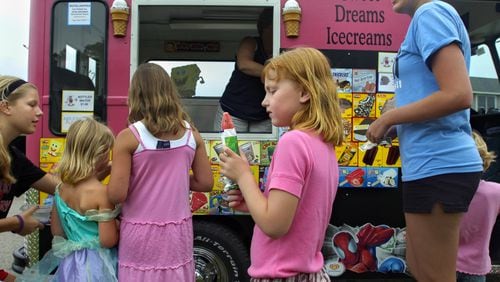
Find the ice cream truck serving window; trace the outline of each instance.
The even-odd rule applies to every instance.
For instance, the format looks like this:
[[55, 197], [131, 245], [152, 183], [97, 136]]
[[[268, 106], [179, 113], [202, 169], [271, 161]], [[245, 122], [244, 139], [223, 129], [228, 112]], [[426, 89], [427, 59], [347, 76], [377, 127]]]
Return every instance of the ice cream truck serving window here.
[[[272, 26], [272, 48], [269, 52], [269, 57], [279, 52], [279, 19], [280, 3], [276, 1], [252, 1], [251, 5], [242, 1], [225, 2], [213, 1], [209, 3], [196, 1], [184, 2], [170, 1], [131, 1], [131, 21], [139, 23], [131, 26], [131, 74], [141, 62], [154, 62], [165, 68], [171, 77], [186, 109], [194, 123], [206, 138], [217, 138], [220, 131], [214, 124], [221, 98], [236, 67], [236, 56], [242, 40], [247, 37], [259, 38], [259, 18], [264, 9], [270, 9], [272, 13], [269, 22]], [[246, 139], [276, 139], [278, 129], [274, 129], [256, 134], [241, 132]]]

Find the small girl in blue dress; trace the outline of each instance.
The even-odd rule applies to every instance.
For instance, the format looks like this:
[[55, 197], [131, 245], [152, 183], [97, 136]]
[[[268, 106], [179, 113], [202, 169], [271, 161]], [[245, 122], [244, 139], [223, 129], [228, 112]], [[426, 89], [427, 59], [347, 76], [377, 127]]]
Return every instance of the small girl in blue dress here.
[[115, 219], [120, 210], [108, 201], [106, 186], [101, 183], [96, 176], [96, 172], [108, 165], [110, 152], [114, 143], [114, 136], [108, 127], [92, 119], [88, 118], [74, 122], [70, 127], [66, 139], [66, 146], [58, 169], [62, 182], [57, 186], [54, 199], [54, 205], [51, 216], [51, 230], [54, 236], [52, 243], [52, 248], [34, 268], [26, 270], [20, 281], [44, 281], [57, 265], [59, 267], [51, 281], [117, 281], [117, 254], [115, 246], [117, 244], [119, 235], [117, 223]]

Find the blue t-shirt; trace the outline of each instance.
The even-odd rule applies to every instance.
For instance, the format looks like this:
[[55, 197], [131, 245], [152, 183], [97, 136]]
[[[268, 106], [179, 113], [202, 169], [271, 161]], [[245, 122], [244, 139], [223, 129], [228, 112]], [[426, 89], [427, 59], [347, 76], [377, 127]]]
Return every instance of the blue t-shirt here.
[[[453, 43], [458, 44], [464, 55], [467, 69], [470, 65], [470, 44], [467, 32], [460, 17], [453, 7], [443, 1], [433, 1], [419, 7], [413, 17], [397, 57], [394, 72], [396, 79], [396, 105], [400, 107], [421, 100], [439, 90], [436, 79], [430, 68], [430, 60], [437, 51], [446, 46]], [[440, 118], [423, 122], [402, 124], [397, 126], [401, 152], [403, 181], [410, 181], [441, 174], [475, 172], [482, 171], [482, 162], [477, 149], [471, 135], [471, 127], [469, 122], [470, 114], [468, 108]]]

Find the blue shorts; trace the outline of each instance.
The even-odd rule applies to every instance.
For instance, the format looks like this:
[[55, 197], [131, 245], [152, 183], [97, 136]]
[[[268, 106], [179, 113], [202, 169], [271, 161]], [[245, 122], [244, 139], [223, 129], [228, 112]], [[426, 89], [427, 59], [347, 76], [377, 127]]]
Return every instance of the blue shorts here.
[[431, 213], [432, 209], [436, 203], [440, 203], [445, 213], [455, 213], [466, 212], [479, 184], [483, 172], [473, 172], [471, 173], [457, 173], [437, 175], [412, 181], [403, 182], [403, 208], [405, 213]]

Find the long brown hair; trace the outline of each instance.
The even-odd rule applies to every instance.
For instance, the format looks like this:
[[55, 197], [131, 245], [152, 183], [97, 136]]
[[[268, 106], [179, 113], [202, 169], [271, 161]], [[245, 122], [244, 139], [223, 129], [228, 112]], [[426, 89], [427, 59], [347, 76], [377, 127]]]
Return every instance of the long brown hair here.
[[149, 131], [154, 135], [161, 133], [176, 133], [185, 128], [184, 120], [191, 121], [181, 105], [180, 98], [168, 74], [163, 68], [156, 64], [150, 63], [144, 63], [139, 66], [133, 75], [129, 91], [128, 101], [130, 110], [128, 119], [130, 123], [142, 120]]

